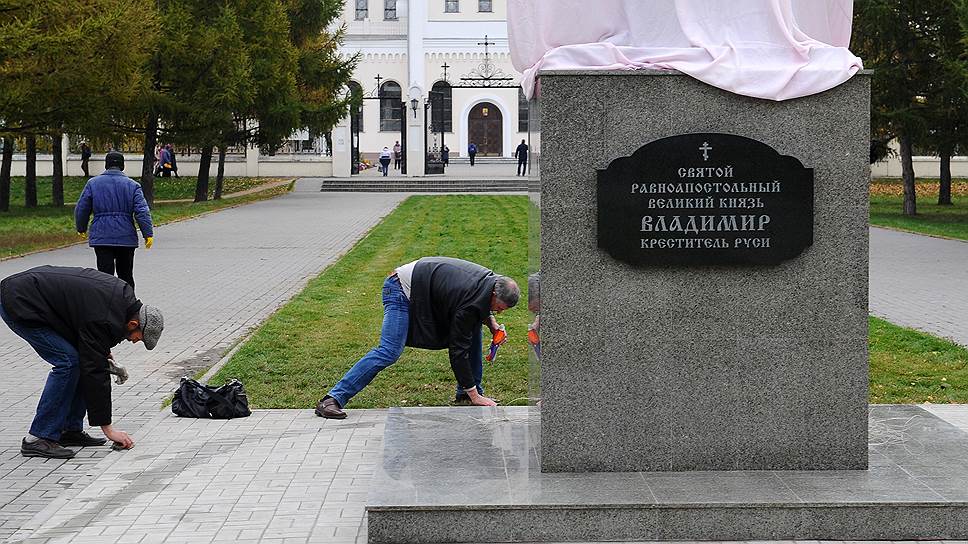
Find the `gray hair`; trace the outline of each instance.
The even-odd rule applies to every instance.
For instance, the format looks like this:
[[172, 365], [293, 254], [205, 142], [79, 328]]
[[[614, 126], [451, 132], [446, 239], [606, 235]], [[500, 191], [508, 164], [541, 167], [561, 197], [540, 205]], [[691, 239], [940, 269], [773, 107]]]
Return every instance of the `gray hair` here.
[[510, 308], [516, 305], [520, 297], [520, 289], [514, 280], [505, 276], [498, 276], [494, 286], [494, 294], [498, 300]]

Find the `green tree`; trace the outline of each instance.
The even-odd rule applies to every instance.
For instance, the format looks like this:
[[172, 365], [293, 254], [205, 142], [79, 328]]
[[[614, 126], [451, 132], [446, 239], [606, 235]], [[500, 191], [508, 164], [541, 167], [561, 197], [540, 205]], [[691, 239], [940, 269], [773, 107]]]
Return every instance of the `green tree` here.
[[288, 0], [288, 15], [290, 23], [290, 40], [297, 50], [298, 58], [297, 84], [301, 127], [307, 129], [311, 135], [318, 136], [327, 133], [347, 114], [351, 97], [342, 91], [350, 80], [358, 61], [358, 56], [342, 59], [338, 49], [343, 39], [345, 29], [341, 27], [332, 32], [333, 24], [340, 16], [343, 6], [343, 0]]
[[[48, 133], [55, 138], [54, 147], [59, 150], [59, 137], [65, 130], [93, 134], [108, 132], [114, 111], [133, 97], [144, 80], [141, 66], [153, 42], [154, 20], [153, 0], [0, 0], [0, 136], [23, 135], [31, 137]], [[55, 172], [54, 203], [63, 203], [62, 172]], [[0, 179], [0, 191], [8, 190], [9, 180]], [[0, 196], [0, 205], [6, 200]]]
[[939, 15], [933, 19], [935, 25], [928, 37], [926, 50], [930, 59], [925, 102], [928, 128], [924, 137], [925, 146], [940, 158], [940, 170], [939, 205], [951, 205], [951, 178], [950, 159], [958, 147], [968, 143], [968, 62], [965, 38], [968, 19], [968, 8], [963, 0], [949, 0], [941, 4], [947, 12], [961, 15], [957, 17]]
[[933, 70], [931, 52], [941, 18], [953, 15], [943, 10], [948, 0], [923, 0], [916, 2], [901, 0], [858, 0], [854, 5], [853, 32], [851, 49], [863, 59], [866, 67], [874, 70], [872, 89], [872, 137], [894, 136], [899, 140], [904, 188], [903, 211], [904, 215], [916, 215], [915, 176], [912, 159], [913, 140], [923, 136], [927, 129], [927, 99], [930, 90], [928, 81]]

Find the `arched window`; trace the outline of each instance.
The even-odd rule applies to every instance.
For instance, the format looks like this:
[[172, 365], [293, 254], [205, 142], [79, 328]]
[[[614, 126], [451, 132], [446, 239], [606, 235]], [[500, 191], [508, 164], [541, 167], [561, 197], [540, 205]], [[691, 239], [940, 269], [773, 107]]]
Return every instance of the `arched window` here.
[[529, 118], [530, 112], [529, 103], [524, 94], [522, 89], [518, 88], [518, 132], [528, 132], [529, 128]]
[[353, 98], [355, 103], [351, 105], [351, 126], [355, 126], [357, 131], [363, 131], [363, 91], [361, 85], [354, 81], [350, 81], [347, 85]]
[[380, 131], [400, 131], [402, 122], [401, 86], [393, 81], [389, 81], [382, 84], [380, 88]]
[[438, 81], [433, 85], [430, 97], [431, 105], [431, 116], [433, 127], [433, 132], [440, 132], [442, 126], [444, 132], [452, 132], [452, 87], [445, 81]]

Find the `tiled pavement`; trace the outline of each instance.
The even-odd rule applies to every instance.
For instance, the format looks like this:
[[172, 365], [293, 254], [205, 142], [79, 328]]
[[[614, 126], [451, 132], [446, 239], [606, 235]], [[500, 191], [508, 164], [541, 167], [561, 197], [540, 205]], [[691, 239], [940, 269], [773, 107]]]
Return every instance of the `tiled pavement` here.
[[[336, 544], [365, 543], [367, 535], [364, 506], [372, 476], [382, 461], [385, 410], [349, 410], [347, 420], [335, 421], [318, 418], [309, 410], [257, 410], [248, 418], [227, 421], [182, 419], [163, 412], [142, 429], [145, 437], [134, 450], [109, 455], [94, 468], [99, 477], [73, 494], [57, 498], [10, 541], [36, 544], [219, 543], [223, 542], [289, 544], [331, 543]], [[925, 407], [968, 432], [968, 406]], [[818, 541], [788, 541], [813, 544]], [[955, 543], [960, 541], [921, 541]]]
[[[342, 254], [407, 195], [381, 194], [360, 195], [320, 193], [318, 182], [299, 182], [294, 193], [268, 201], [257, 203], [157, 228], [155, 247], [136, 253], [135, 276], [138, 297], [161, 308], [166, 316], [166, 332], [154, 352], [125, 342], [113, 349], [117, 360], [128, 367], [132, 379], [122, 386], [114, 386], [114, 411], [116, 426], [132, 433], [137, 443], [144, 434], [140, 428], [157, 415], [162, 401], [171, 393], [179, 377], [214, 364], [226, 350], [304, 286], [306, 282]], [[75, 483], [97, 475], [96, 465], [106, 454], [108, 448], [86, 449], [72, 462], [21, 458], [19, 451], [20, 440], [28, 427], [49, 367], [26, 344], [3, 326], [0, 333], [0, 540], [10, 536], [30, 518]], [[0, 278], [40, 264], [94, 266], [94, 252], [85, 246], [72, 247], [0, 262]]]
[[384, 410], [353, 410], [344, 421], [323, 420], [308, 410], [257, 410], [248, 418], [232, 420], [192, 420], [161, 414], [149, 424], [144, 440], [132, 450], [111, 455], [98, 465], [99, 477], [69, 500], [57, 500], [10, 540], [34, 543], [206, 543], [210, 542], [265, 543], [322, 542], [340, 544], [365, 541], [364, 508], [369, 480], [382, 453]]
[[968, 242], [935, 238], [876, 228], [870, 228], [870, 313], [896, 324], [913, 328], [951, 339], [963, 346], [968, 346], [968, 283]]

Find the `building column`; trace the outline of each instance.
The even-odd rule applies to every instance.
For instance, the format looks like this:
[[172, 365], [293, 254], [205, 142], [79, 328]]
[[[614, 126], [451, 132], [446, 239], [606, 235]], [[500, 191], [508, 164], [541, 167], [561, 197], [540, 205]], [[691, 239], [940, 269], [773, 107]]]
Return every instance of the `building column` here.
[[62, 134], [60, 143], [62, 152], [61, 154], [62, 162], [62, 171], [65, 177], [66, 176], [70, 175], [68, 169], [69, 138], [67, 134]]
[[427, 2], [417, 0], [408, 2], [408, 76], [409, 82], [407, 99], [405, 103], [409, 106], [411, 100], [416, 99], [418, 103], [418, 108], [415, 116], [412, 108], [405, 109], [407, 133], [407, 172], [408, 177], [425, 175], [424, 139], [423, 126], [423, 107], [425, 96], [425, 55], [423, 39], [427, 20]]
[[247, 145], [245, 154], [246, 162], [245, 173], [246, 177], [259, 177], [259, 159], [260, 153], [257, 145]]
[[352, 149], [350, 119], [349, 115], [339, 121], [336, 126], [332, 129], [332, 159], [333, 177], [351, 177]]

